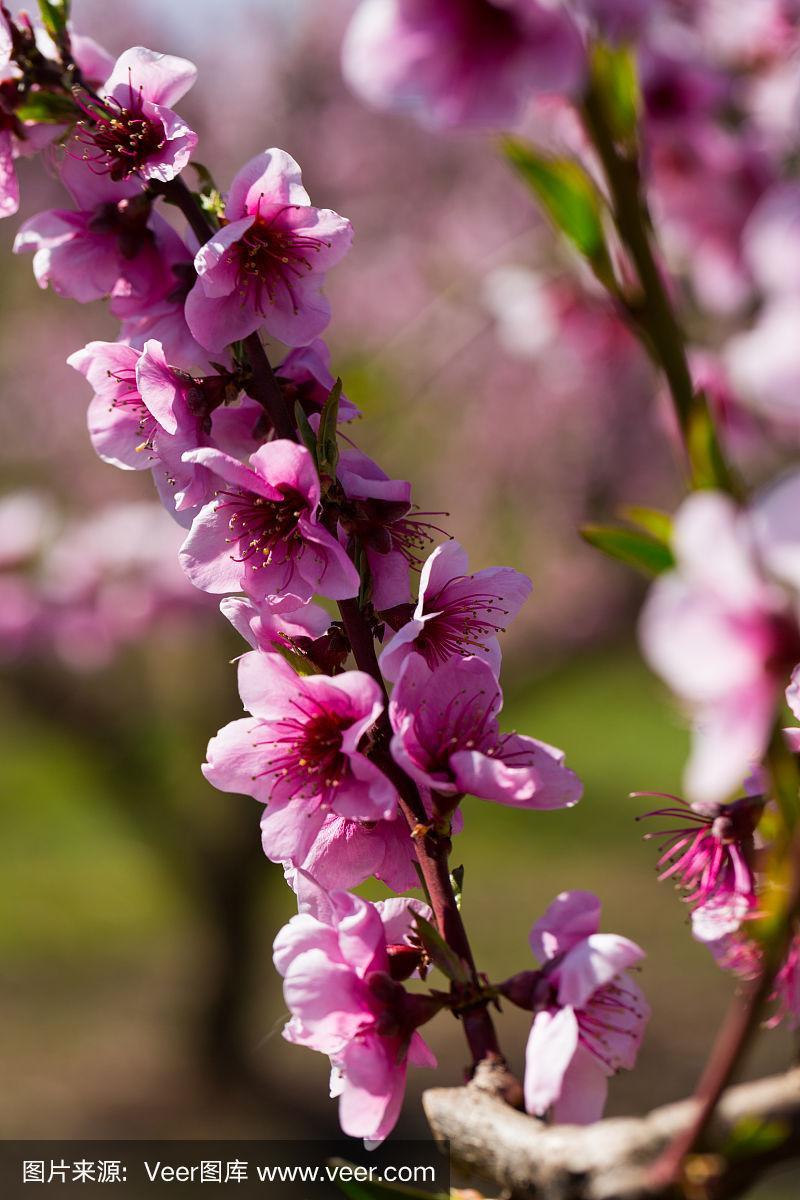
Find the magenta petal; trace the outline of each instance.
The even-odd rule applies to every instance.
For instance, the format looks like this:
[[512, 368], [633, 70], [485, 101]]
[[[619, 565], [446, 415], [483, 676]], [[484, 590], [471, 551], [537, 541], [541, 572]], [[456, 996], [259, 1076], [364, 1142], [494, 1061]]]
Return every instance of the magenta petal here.
[[112, 95], [124, 106], [129, 102], [130, 87], [141, 88], [145, 99], [157, 104], [171, 106], [179, 101], [191, 88], [197, 76], [197, 68], [189, 61], [178, 57], [153, 51], [141, 46], [134, 46], [120, 55], [102, 89], [103, 95]]
[[364, 979], [372, 971], [387, 969], [386, 943], [383, 924], [379, 910], [370, 902], [346, 892], [338, 892], [332, 897], [336, 910], [336, 925], [341, 954], [350, 969]]
[[553, 1119], [560, 1124], [589, 1125], [602, 1118], [607, 1097], [608, 1087], [607, 1075], [599, 1061], [582, 1046], [578, 1046], [563, 1079], [561, 1094], [554, 1105]]
[[204, 293], [202, 280], [198, 279], [187, 297], [184, 310], [186, 322], [193, 337], [202, 347], [213, 353], [220, 353], [233, 343], [247, 337], [261, 326], [263, 318], [249, 307], [239, 302], [238, 297], [225, 295], [213, 299]]
[[302, 496], [310, 510], [315, 510], [320, 501], [320, 484], [312, 458], [307, 448], [287, 439], [277, 439], [263, 445], [250, 456], [251, 467], [270, 483], [286, 483]]
[[581, 1009], [593, 994], [629, 967], [641, 961], [645, 952], [629, 939], [613, 934], [594, 933], [571, 948], [566, 954], [558, 970], [558, 999], [560, 1004]]
[[400, 551], [390, 551], [386, 553], [380, 553], [368, 547], [367, 556], [373, 583], [373, 602], [377, 611], [383, 611], [408, 602], [410, 591], [410, 573], [408, 561]]
[[404, 1095], [406, 1074], [405, 1064], [396, 1064], [398, 1045], [395, 1040], [371, 1035], [350, 1043], [341, 1056], [340, 1064], [344, 1074], [344, 1084], [340, 1095], [339, 1116], [342, 1129], [348, 1136], [364, 1138], [372, 1142], [380, 1142], [388, 1136], [398, 1119]]
[[12, 137], [11, 132], [7, 131], [0, 131], [0, 217], [5, 217], [13, 215], [18, 211], [20, 197], [19, 186], [14, 161]]
[[412, 619], [392, 636], [387, 642], [380, 655], [379, 662], [384, 677], [390, 681], [395, 681], [409, 655], [414, 653], [416, 640], [419, 634], [424, 628], [424, 621], [417, 619]]
[[213, 447], [200, 447], [184, 453], [183, 458], [185, 462], [196, 463], [205, 467], [223, 480], [248, 492], [263, 496], [268, 499], [278, 499], [281, 495], [263, 477], [232, 457]]
[[264, 313], [259, 315], [259, 322], [271, 336], [291, 347], [300, 347], [310, 344], [323, 333], [331, 321], [331, 305], [321, 291], [322, 279], [318, 276], [310, 275], [293, 285], [294, 299], [281, 291], [277, 292], [273, 301]]
[[[237, 246], [242, 237], [253, 225], [253, 218], [248, 215], [217, 230], [212, 236], [197, 252], [194, 263], [202, 292], [208, 299], [214, 299], [231, 296], [237, 288], [240, 266]], [[237, 296], [232, 296], [230, 302], [232, 306], [241, 307], [241, 302]]]
[[542, 1116], [560, 1097], [565, 1076], [578, 1047], [579, 1032], [577, 1019], [572, 1009], [564, 1008], [554, 1014], [548, 1011], [539, 1012], [534, 1019], [526, 1047], [526, 1059], [524, 1083], [525, 1110], [533, 1115]]
[[212, 501], [201, 509], [194, 520], [190, 531], [180, 550], [179, 557], [182, 568], [192, 583], [200, 589], [215, 594], [239, 591], [242, 577], [242, 564], [234, 560], [221, 532], [216, 501]]
[[348, 965], [331, 962], [322, 949], [310, 949], [297, 956], [288, 967], [283, 988], [285, 1000], [292, 1013], [312, 1035], [308, 1044], [325, 1053], [336, 1053], [344, 1043], [356, 1035], [370, 1014], [366, 1009], [358, 979]]
[[264, 804], [269, 799], [272, 783], [271, 778], [264, 775], [264, 752], [258, 743], [261, 739], [259, 722], [250, 718], [243, 718], [227, 724], [210, 740], [207, 751], [207, 759], [202, 768], [205, 778], [214, 786], [223, 791], [252, 796]]
[[335, 929], [307, 912], [299, 912], [278, 933], [273, 944], [273, 961], [276, 969], [281, 976], [285, 976], [294, 959], [304, 952], [315, 949], [323, 951], [329, 960], [337, 960], [339, 947]]
[[541, 963], [569, 950], [599, 930], [601, 906], [599, 899], [589, 891], [571, 890], [560, 893], [533, 927], [529, 939], [532, 950]]
[[425, 920], [432, 921], [433, 917], [430, 907], [420, 899], [404, 897], [391, 897], [374, 903], [379, 912], [384, 930], [384, 934], [387, 945], [397, 945], [407, 942], [415, 927], [414, 920], [416, 915], [422, 916]]
[[121, 469], [130, 470], [148, 469], [154, 466], [151, 452], [142, 443], [143, 433], [137, 416], [121, 408], [112, 407], [107, 397], [96, 395], [89, 404], [87, 415], [87, 425], [93, 448], [102, 460]]
[[451, 756], [450, 762], [459, 787], [463, 791], [495, 802], [542, 810], [574, 806], [581, 799], [582, 785], [575, 773], [563, 765], [563, 753], [524, 735], [509, 735], [503, 739], [500, 753], [508, 758], [491, 756], [476, 750], [459, 750]]
[[244, 654], [239, 660], [238, 673], [239, 692], [246, 709], [261, 720], [270, 722], [279, 720], [294, 710], [296, 700], [303, 689], [302, 682], [287, 661], [280, 654], [255, 651]]
[[178, 391], [177, 382], [167, 363], [161, 343], [150, 339], [145, 344], [136, 368], [137, 386], [148, 409], [168, 433], [175, 434], [178, 428], [175, 408]]
[[310, 199], [302, 184], [301, 169], [295, 160], [286, 152], [276, 147], [265, 151], [251, 159], [235, 176], [230, 189], [226, 207], [229, 217], [235, 220], [242, 216], [256, 214], [262, 199], [272, 204], [287, 205], [292, 204], [304, 206], [310, 205]]
[[321, 810], [313, 811], [305, 799], [294, 799], [286, 803], [278, 803], [270, 796], [261, 820], [262, 847], [267, 857], [274, 862], [289, 862], [298, 867], [306, 860], [323, 824], [325, 814]]

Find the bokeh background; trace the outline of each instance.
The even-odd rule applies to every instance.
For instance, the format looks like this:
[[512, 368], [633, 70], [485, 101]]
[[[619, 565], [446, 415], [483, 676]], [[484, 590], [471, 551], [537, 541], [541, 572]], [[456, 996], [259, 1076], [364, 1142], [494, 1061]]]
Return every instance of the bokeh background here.
[[[330, 279], [334, 365], [365, 415], [356, 437], [392, 474], [412, 479], [424, 510], [449, 510], [446, 527], [469, 548], [474, 567], [506, 562], [532, 575], [535, 595], [506, 642], [507, 724], [561, 746], [586, 783], [585, 800], [571, 813], [526, 814], [469, 801], [454, 858], [466, 865], [464, 912], [481, 968], [500, 978], [528, 964], [528, 928], [557, 891], [574, 886], [596, 890], [604, 901], [604, 927], [640, 941], [649, 954], [641, 978], [654, 1012], [637, 1070], [613, 1081], [609, 1113], [632, 1113], [690, 1092], [732, 986], [689, 935], [685, 911], [669, 886], [655, 883], [653, 846], [642, 842], [633, 789], [677, 791], [688, 741], [681, 718], [639, 660], [632, 631], [643, 588], [623, 568], [604, 561], [577, 537], [580, 522], [607, 518], [626, 501], [673, 507], [682, 490], [657, 383], [640, 351], [576, 272], [486, 138], [430, 135], [405, 121], [368, 112], [345, 90], [338, 71], [338, 44], [351, 5], [345, 0], [186, 2], [74, 0], [75, 24], [116, 53], [135, 42], [189, 56], [200, 66], [200, 81], [181, 107], [201, 136], [199, 155], [223, 187], [240, 164], [266, 145], [281, 145], [300, 161], [313, 201], [349, 215], [358, 233], [353, 252]], [[193, 593], [173, 563], [181, 533], [152, 502], [148, 476], [118, 473], [96, 460], [85, 433], [86, 386], [64, 363], [72, 349], [116, 331], [100, 305], [72, 305], [36, 288], [28, 261], [10, 257], [16, 219], [0, 224], [0, 464], [3, 494], [24, 493], [0, 511], [0, 597], [4, 671], [0, 691], [0, 1133], [1, 1137], [309, 1137], [337, 1131], [322, 1058], [282, 1041], [283, 1004], [270, 953], [272, 937], [293, 909], [281, 872], [260, 855], [257, 803], [213, 791], [198, 772], [207, 738], [240, 710], [231, 660], [242, 648], [209, 599]], [[456, 1023], [442, 1017], [429, 1031], [442, 1065], [436, 1083], [459, 1082], [465, 1057]], [[62, 201], [39, 164], [22, 163], [23, 217]], [[764, 1035], [748, 1063], [749, 1074], [781, 1068], [793, 1048], [781, 1032]], [[503, 1045], [520, 1068], [527, 1028], [524, 1014], [506, 1011], [500, 1021]], [[399, 1135], [423, 1130], [418, 1095], [430, 1079], [415, 1072]], [[30, 637], [26, 622], [41, 593], [48, 599], [47, 637]], [[794, 1195], [789, 1177], [764, 1186], [763, 1196]]]

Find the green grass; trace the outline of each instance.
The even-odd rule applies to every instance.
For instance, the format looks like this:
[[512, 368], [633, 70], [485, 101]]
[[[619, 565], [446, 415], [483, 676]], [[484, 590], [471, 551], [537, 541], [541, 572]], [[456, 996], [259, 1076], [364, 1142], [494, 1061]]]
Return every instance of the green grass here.
[[176, 918], [177, 896], [151, 847], [141, 840], [108, 792], [108, 786], [93, 769], [84, 746], [78, 747], [56, 726], [32, 722], [8, 707], [2, 714], [5, 742], [0, 764], [3, 836], [0, 842], [0, 948], [5, 960], [104, 955], [134, 950]]

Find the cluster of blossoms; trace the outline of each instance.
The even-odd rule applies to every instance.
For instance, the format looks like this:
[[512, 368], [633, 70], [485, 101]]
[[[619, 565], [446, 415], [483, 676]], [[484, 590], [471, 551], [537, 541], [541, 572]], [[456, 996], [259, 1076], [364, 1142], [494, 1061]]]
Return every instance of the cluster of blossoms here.
[[[361, 0], [345, 40], [343, 70], [355, 92], [374, 107], [413, 114], [428, 127], [521, 129], [560, 154], [571, 155], [597, 179], [597, 155], [575, 113], [591, 70], [591, 44], [599, 39], [613, 46], [635, 44], [644, 121], [641, 128], [650, 210], [666, 262], [690, 302], [690, 361], [697, 386], [706, 390], [721, 432], [732, 453], [750, 459], [783, 454], [788, 435], [796, 445], [800, 414], [797, 400], [800, 360], [794, 329], [798, 313], [797, 272], [800, 188], [789, 178], [798, 148], [800, 28], [795, 0], [747, 0], [733, 6], [714, 0], [685, 4], [654, 0], [565, 0], [561, 3], [442, 0], [423, 5], [396, 0]], [[578, 300], [552, 258], [549, 240], [540, 239], [533, 262], [497, 267], [489, 277], [485, 298], [503, 349], [536, 373], [529, 394], [546, 393], [549, 407], [567, 389], [570, 413], [580, 403], [581, 381], [565, 384], [576, 358], [585, 366], [595, 395], [618, 386], [619, 358], [636, 359], [614, 314], [594, 315], [591, 292]], [[588, 315], [618, 344], [596, 353]], [[494, 483], [503, 476], [511, 446], [498, 434]], [[477, 382], [489, 394], [503, 376], [495, 359], [490, 380]], [[558, 350], [558, 383], [547, 369]], [[624, 387], [643, 387], [633, 370]], [[607, 415], [613, 400], [602, 394], [602, 412]], [[481, 424], [480, 411], [470, 423], [469, 435]], [[572, 353], [577, 316], [584, 318]]]
[[[121, 325], [117, 342], [92, 342], [69, 359], [93, 389], [88, 429], [99, 456], [120, 468], [151, 470], [161, 501], [185, 532], [180, 566], [198, 590], [221, 598], [221, 610], [252, 648], [239, 661], [239, 688], [246, 716], [225, 726], [210, 742], [204, 774], [219, 789], [251, 795], [262, 804], [265, 855], [281, 865], [301, 911], [276, 938], [275, 959], [291, 1014], [286, 1037], [330, 1057], [343, 1130], [373, 1142], [387, 1136], [399, 1114], [407, 1065], [433, 1065], [419, 1029], [443, 1008], [481, 1018], [481, 1034], [467, 1033], [474, 1059], [499, 1056], [487, 1005], [503, 997], [533, 1014], [523, 1093], [528, 1111], [586, 1123], [601, 1114], [609, 1075], [634, 1063], [649, 1009], [628, 971], [644, 953], [626, 938], [599, 933], [599, 901], [587, 892], [562, 892], [530, 934], [540, 965], [493, 986], [476, 971], [446, 870], [465, 795], [525, 809], [570, 808], [582, 787], [554, 746], [500, 727], [500, 635], [526, 602], [531, 581], [508, 567], [471, 572], [463, 549], [444, 535], [413, 503], [409, 482], [389, 478], [339, 427], [358, 415], [332, 374], [323, 336], [332, 315], [321, 286], [352, 243], [350, 222], [311, 203], [294, 158], [276, 147], [256, 156], [238, 172], [224, 196], [208, 181], [194, 194], [183, 181], [197, 138], [174, 109], [195, 79], [191, 63], [136, 47], [109, 64], [96, 46], [84, 63], [66, 25], [47, 49], [27, 21], [11, 22], [2, 9], [0, 48], [10, 75], [3, 96], [5, 210], [17, 207], [12, 157], [26, 141], [31, 97], [48, 97], [64, 124], [49, 131], [51, 160], [73, 203], [24, 222], [15, 249], [33, 253], [36, 281], [80, 302], [105, 298]], [[362, 0], [345, 40], [343, 69], [352, 86], [373, 105], [417, 112], [431, 126], [510, 126], [532, 95], [551, 93], [590, 197], [600, 169], [590, 139], [598, 62], [637, 38], [656, 226], [701, 305], [734, 320], [757, 294], [765, 301], [758, 325], [715, 357], [696, 351], [683, 362], [692, 410], [726, 420], [733, 380], [761, 411], [782, 406], [792, 365], [779, 355], [765, 391], [758, 369], [767, 327], [782, 340], [797, 307], [780, 256], [796, 243], [797, 191], [776, 182], [775, 163], [788, 156], [789, 135], [765, 122], [758, 95], [768, 83], [797, 96], [780, 74], [793, 39], [789, 3], [765, 2], [755, 25], [730, 27], [712, 0], [691, 20], [677, 6], [616, 0], [430, 0]], [[657, 813], [679, 823], [663, 833], [660, 870], [685, 890], [695, 932], [722, 965], [749, 979], [762, 970], [762, 950], [750, 932], [769, 881], [760, 820], [772, 781], [757, 774], [774, 743], [783, 694], [798, 713], [800, 477], [793, 473], [745, 502], [708, 489], [687, 499], [657, 551], [674, 562], [655, 583], [641, 619], [644, 654], [687, 707], [695, 732], [685, 797]], [[504, 327], [508, 341], [523, 346], [530, 316], [559, 310], [551, 289], [516, 275], [489, 287], [485, 302], [500, 311], [510, 285], [528, 308]], [[800, 940], [791, 936], [774, 984], [778, 1015], [800, 1020]], [[646, 321], [623, 249], [600, 264], [623, 311]], [[399, 897], [372, 904], [349, 891], [372, 876], [397, 893], [413, 888], [419, 870], [430, 904]], [[412, 991], [404, 986], [436, 966], [449, 977], [450, 991]], [[160, 198], [181, 209], [191, 229], [184, 237], [161, 215]], [[691, 33], [701, 26], [715, 62], [694, 55]], [[261, 332], [286, 347], [274, 369], [266, 357]], [[619, 162], [612, 135], [602, 169]]]
[[[758, 829], [769, 782], [761, 768], [783, 699], [799, 718], [800, 646], [800, 474], [793, 472], [755, 494], [744, 508], [717, 491], [698, 492], [687, 499], [675, 516], [672, 540], [676, 566], [656, 580], [644, 607], [640, 631], [645, 656], [682, 702], [692, 722], [693, 744], [685, 775], [685, 801], [672, 796], [673, 805], [648, 815], [669, 818], [674, 827], [648, 837], [661, 837], [660, 879], [673, 878], [690, 906], [693, 936], [708, 946], [719, 964], [746, 979], [758, 976], [762, 952], [752, 934], [752, 924], [763, 912], [762, 898], [769, 883], [770, 848]], [[776, 979], [777, 1020], [786, 1015], [793, 1026], [800, 1024], [800, 995], [795, 978], [800, 929], [790, 944], [785, 964]], [[790, 751], [800, 750], [797, 728], [782, 732]], [[737, 789], [746, 793], [731, 802]]]
[[[194, 194], [181, 178], [198, 138], [175, 109], [195, 79], [195, 68], [185, 60], [134, 47], [109, 64], [96, 46], [91, 68], [79, 59], [66, 24], [48, 44], [23, 17], [14, 22], [0, 11], [13, 84], [6, 99], [11, 121], [30, 110], [31, 96], [64, 119], [50, 134], [49, 160], [70, 197], [71, 206], [38, 214], [22, 224], [14, 249], [32, 253], [36, 282], [80, 303], [105, 298], [121, 327], [116, 342], [91, 342], [68, 359], [93, 390], [87, 419], [92, 442], [101, 459], [124, 470], [150, 470], [161, 502], [183, 531], [179, 562], [194, 587], [220, 599], [222, 611], [253, 649], [239, 659], [239, 689], [246, 714], [211, 739], [204, 773], [221, 790], [251, 795], [264, 805], [262, 839], [266, 856], [282, 865], [301, 912], [276, 938], [275, 958], [292, 1016], [285, 1037], [330, 1056], [343, 1130], [374, 1142], [388, 1135], [399, 1113], [407, 1064], [432, 1065], [432, 1056], [417, 1030], [441, 1009], [484, 1012], [483, 1040], [471, 1043], [474, 1061], [497, 1052], [487, 1006], [502, 994], [536, 1014], [528, 1057], [528, 1103], [537, 1114], [561, 1103], [576, 1121], [600, 1116], [606, 1076], [633, 1063], [648, 1010], [625, 970], [643, 956], [631, 942], [596, 934], [599, 903], [587, 893], [565, 893], [534, 932], [542, 970], [494, 987], [477, 974], [447, 873], [450, 839], [464, 825], [459, 806], [466, 794], [523, 809], [569, 808], [581, 798], [581, 784], [558, 749], [522, 733], [501, 731], [500, 636], [530, 594], [530, 580], [509, 567], [471, 572], [463, 549], [451, 540], [426, 553], [441, 532], [414, 504], [408, 482], [392, 479], [338, 430], [358, 414], [332, 376], [323, 335], [332, 315], [321, 285], [352, 243], [351, 224], [337, 213], [312, 206], [295, 159], [279, 148], [265, 150], [239, 170], [224, 196], [211, 185]], [[415, 886], [419, 870], [431, 903], [399, 898], [372, 904], [348, 891], [373, 875], [397, 893]], [[410, 993], [402, 984], [434, 965], [450, 977], [450, 992]], [[542, 7], [535, 27], [567, 54], [572, 38]], [[191, 229], [183, 236], [161, 214], [161, 198], [181, 209]], [[285, 346], [283, 358], [272, 367], [259, 338], [263, 332]], [[591, 1080], [591, 1100], [574, 1101], [584, 1077]], [[451, 957], [438, 949], [449, 936]]]
[[[354, 90], [375, 107], [411, 112], [428, 125], [514, 127], [541, 91], [562, 117], [561, 142], [592, 178], [599, 178], [594, 144], [566, 114], [583, 103], [587, 87], [596, 86], [591, 47], [635, 44], [645, 123], [641, 129], [653, 219], [669, 263], [685, 283], [692, 305], [724, 319], [728, 337], [712, 351], [688, 346], [688, 366], [729, 448], [764, 455], [766, 418], [781, 440], [798, 421], [797, 273], [800, 187], [785, 177], [797, 148], [799, 87], [797, 6], [788, 0], [727, 6], [708, 0], [690, 6], [610, 0], [576, 0], [560, 5], [440, 0], [424, 7], [399, 0], [361, 0], [344, 42], [343, 70]], [[746, 977], [758, 974], [761, 952], [751, 930], [761, 913], [771, 851], [759, 829], [771, 782], [763, 770], [784, 699], [797, 712], [800, 642], [800, 475], [789, 472], [742, 503], [719, 490], [694, 493], [676, 513], [669, 541], [675, 567], [659, 576], [647, 600], [640, 625], [644, 656], [682, 703], [692, 724], [693, 744], [685, 776], [685, 797], [654, 813], [671, 821], [661, 836], [660, 877], [676, 880], [691, 907], [693, 935], [710, 946], [718, 962]], [[486, 291], [506, 348], [535, 360], [563, 335], [563, 285], [516, 268], [496, 272]], [[778, 1012], [800, 1023], [796, 937], [776, 981]], [[797, 730], [783, 732], [791, 751], [800, 749]], [[756, 308], [756, 320], [739, 332], [736, 325]]]
[[124, 647], [140, 641], [153, 630], [203, 619], [212, 609], [204, 597], [189, 586], [176, 561], [182, 532], [169, 521], [158, 504], [144, 501], [113, 504], [86, 518], [65, 520], [52, 500], [37, 491], [16, 491], [0, 498], [0, 658], [9, 664], [33, 657], [44, 660], [52, 656], [69, 669], [86, 672], [107, 666]]

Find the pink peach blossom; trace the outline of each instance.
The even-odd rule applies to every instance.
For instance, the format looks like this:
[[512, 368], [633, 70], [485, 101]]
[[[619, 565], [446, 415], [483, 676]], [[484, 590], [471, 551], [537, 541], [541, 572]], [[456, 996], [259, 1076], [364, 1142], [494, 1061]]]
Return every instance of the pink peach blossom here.
[[347, 519], [343, 524], [343, 535], [355, 535], [366, 553], [372, 585], [371, 599], [377, 611], [384, 611], [410, 602], [410, 569], [422, 565], [419, 556], [431, 543], [435, 534], [444, 532], [425, 518], [445, 515], [418, 512], [412, 502], [410, 482], [390, 479], [374, 461], [357, 449], [349, 448], [341, 451], [338, 468], [338, 478], [350, 504]]
[[418, 602], [410, 621], [399, 629], [387, 643], [380, 657], [380, 664], [386, 679], [396, 679], [403, 664], [411, 654], [420, 654], [431, 668], [456, 655], [474, 655], [487, 661], [495, 673], [499, 673], [501, 655], [497, 635], [517, 613], [531, 592], [531, 580], [511, 568], [489, 568], [470, 575], [466, 553], [457, 542], [451, 541], [434, 550], [422, 568]]
[[693, 745], [685, 776], [685, 791], [690, 802], [710, 803], [727, 799], [763, 755], [777, 711], [777, 702], [800, 655], [797, 596], [800, 586], [800, 475], [792, 475], [759, 496], [744, 510], [728, 497], [708, 490], [687, 498], [675, 518], [673, 544], [677, 565], [654, 583], [642, 614], [640, 630], [644, 656], [686, 706], [693, 724]]
[[[335, 384], [335, 380], [330, 370], [330, 351], [322, 339], [317, 338], [311, 344], [291, 350], [275, 369], [276, 377], [292, 412], [296, 403], [300, 403], [308, 416], [318, 412], [323, 406]], [[350, 421], [360, 416], [359, 409], [343, 394], [339, 400], [339, 420]]]
[[95, 392], [88, 415], [90, 437], [97, 452], [103, 460], [123, 469], [150, 469], [166, 508], [187, 525], [193, 514], [214, 495], [214, 476], [201, 465], [183, 461], [183, 453], [207, 442], [200, 415], [189, 405], [188, 394], [191, 379], [169, 367], [159, 342], [149, 341], [141, 352], [129, 346], [115, 343], [94, 342], [69, 357], [68, 363], [86, 377]]
[[245, 654], [239, 664], [239, 685], [243, 703], [252, 716], [228, 724], [210, 741], [204, 775], [221, 790], [250, 794], [268, 806], [262, 825], [263, 842], [270, 858], [302, 867], [329, 813], [359, 821], [383, 821], [394, 817], [398, 798], [391, 782], [364, 754], [360, 744], [384, 709], [379, 687], [370, 676], [354, 670], [331, 677], [321, 675], [299, 676], [279, 654], [255, 651]]
[[112, 181], [118, 182], [136, 176], [144, 180], [170, 181], [186, 167], [198, 137], [170, 107], [181, 99], [194, 83], [197, 72], [193, 64], [183, 59], [135, 46], [121, 54], [96, 97], [79, 89], [76, 93], [77, 103], [86, 116], [79, 124], [69, 152], [86, 164], [87, 169], [97, 174], [107, 174]]
[[552, 1107], [556, 1123], [588, 1124], [600, 1119], [605, 1103], [609, 1077], [621, 1068], [633, 1068], [650, 1010], [637, 984], [624, 972], [645, 957], [642, 949], [625, 937], [599, 933], [600, 901], [589, 892], [573, 891], [561, 893], [531, 930], [530, 943], [543, 968], [550, 990], [550, 1001], [535, 1017], [527, 1044], [524, 1089], [526, 1111], [541, 1116]]
[[420, 654], [407, 659], [393, 691], [389, 712], [394, 734], [390, 748], [397, 763], [418, 782], [440, 794], [450, 796], [466, 794], [523, 808], [540, 809], [571, 807], [581, 798], [582, 786], [576, 775], [564, 765], [564, 753], [540, 741], [517, 733], [500, 734], [497, 717], [502, 705], [502, 694], [490, 665], [474, 657], [452, 659], [432, 670]]
[[585, 54], [579, 33], [562, 7], [531, 0], [379, 0], [362, 0], [346, 35], [342, 55], [343, 73], [357, 95], [373, 106], [411, 112], [428, 124], [436, 126], [483, 125], [501, 127], [513, 123], [527, 98], [540, 92], [570, 92], [579, 87], [583, 77]]
[[263, 445], [250, 457], [250, 467], [214, 448], [203, 448], [186, 453], [183, 460], [209, 468], [221, 481], [217, 498], [205, 506], [196, 517], [180, 555], [183, 568], [195, 586], [214, 593], [246, 591], [253, 599], [262, 600], [269, 595], [272, 606], [295, 609], [317, 592], [336, 600], [356, 595], [360, 582], [358, 573], [340, 545], [318, 520], [320, 485], [311, 455], [305, 448], [287, 440], [276, 440]]
[[292, 1017], [283, 1031], [286, 1039], [329, 1055], [333, 1066], [332, 1095], [338, 1097], [340, 1123], [345, 1134], [378, 1143], [389, 1134], [397, 1121], [404, 1096], [407, 1065], [436, 1066], [436, 1060], [415, 1027], [425, 1016], [423, 997], [412, 997], [391, 978], [389, 946], [409, 937], [414, 911], [430, 912], [414, 900], [400, 900], [379, 906], [344, 892], [333, 892], [324, 908], [316, 903], [322, 918], [302, 911], [279, 932], [274, 945], [274, 964], [284, 979], [284, 997]]
[[50, 210], [32, 217], [21, 226], [14, 243], [14, 253], [33, 252], [34, 275], [41, 288], [52, 287], [58, 294], [83, 303], [107, 297], [125, 298], [136, 303], [140, 310], [154, 297], [162, 295], [169, 279], [168, 248], [181, 240], [163, 218], [152, 210], [152, 203], [137, 183], [114, 184], [107, 175], [96, 176], [82, 164], [67, 156], [61, 168], [61, 177], [78, 207], [74, 210]]
[[318, 338], [330, 321], [330, 306], [321, 291], [325, 272], [343, 257], [353, 240], [350, 222], [330, 210], [314, 208], [302, 183], [299, 165], [286, 152], [273, 148], [253, 158], [234, 178], [226, 204], [226, 223], [197, 253], [195, 262], [198, 278], [186, 301], [186, 318], [193, 335], [201, 345], [215, 352], [263, 327], [272, 336], [292, 347], [305, 346]]

